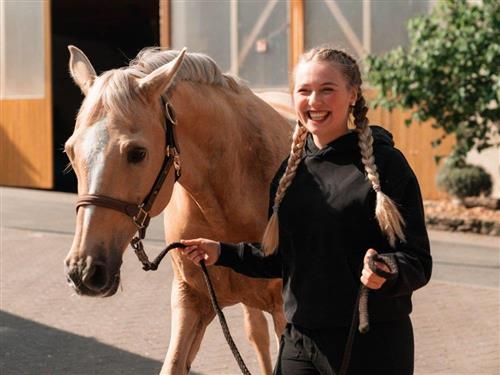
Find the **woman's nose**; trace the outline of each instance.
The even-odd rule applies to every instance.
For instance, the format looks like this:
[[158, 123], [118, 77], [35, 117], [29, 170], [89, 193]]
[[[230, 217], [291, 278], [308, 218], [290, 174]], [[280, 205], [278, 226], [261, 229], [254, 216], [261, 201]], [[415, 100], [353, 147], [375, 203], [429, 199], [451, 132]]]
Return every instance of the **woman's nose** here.
[[314, 104], [316, 104], [320, 102], [320, 98], [317, 92], [316, 91], [312, 91], [308, 98], [308, 102], [309, 106], [314, 106]]

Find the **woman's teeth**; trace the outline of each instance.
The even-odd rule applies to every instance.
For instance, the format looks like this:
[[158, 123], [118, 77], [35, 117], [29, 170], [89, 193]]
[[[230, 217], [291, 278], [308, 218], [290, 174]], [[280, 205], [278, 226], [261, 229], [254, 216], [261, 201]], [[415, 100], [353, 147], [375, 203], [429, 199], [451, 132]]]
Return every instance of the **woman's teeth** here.
[[310, 118], [314, 121], [320, 121], [326, 118], [329, 112], [327, 111], [318, 111], [312, 112], [314, 111], [309, 111], [308, 113]]

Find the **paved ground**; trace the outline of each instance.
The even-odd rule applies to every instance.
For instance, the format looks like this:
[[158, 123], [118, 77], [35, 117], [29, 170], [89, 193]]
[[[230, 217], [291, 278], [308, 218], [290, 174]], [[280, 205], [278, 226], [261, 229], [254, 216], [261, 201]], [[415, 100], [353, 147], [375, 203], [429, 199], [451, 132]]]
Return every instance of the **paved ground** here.
[[[71, 243], [74, 221], [74, 195], [30, 190], [0, 188], [0, 247], [0, 348], [0, 374], [154, 374], [158, 372], [169, 341], [170, 321], [170, 285], [172, 274], [169, 262], [165, 262], [157, 273], [144, 273], [132, 253], [127, 251], [122, 267], [123, 286], [116, 296], [106, 299], [83, 298], [72, 294], [64, 280], [62, 262]], [[413, 318], [416, 340], [416, 374], [500, 374], [500, 331], [499, 260], [500, 252], [498, 238], [457, 235], [439, 232], [431, 232], [435, 269], [433, 280], [427, 287], [415, 293]], [[193, 365], [193, 374], [238, 374], [237, 367], [226, 345], [218, 323], [214, 322], [208, 329], [199, 354]], [[253, 374], [258, 374], [258, 367], [252, 350], [242, 334], [240, 308], [236, 306], [224, 310], [239, 349]], [[147, 243], [152, 253], [161, 247], [161, 224], [157, 220], [150, 231], [151, 240]]]

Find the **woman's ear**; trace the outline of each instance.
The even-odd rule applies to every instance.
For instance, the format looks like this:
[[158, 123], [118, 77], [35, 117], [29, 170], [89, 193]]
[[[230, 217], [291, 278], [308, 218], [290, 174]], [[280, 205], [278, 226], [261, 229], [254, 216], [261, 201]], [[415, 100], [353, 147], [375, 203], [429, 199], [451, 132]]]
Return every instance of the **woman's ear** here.
[[358, 87], [351, 87], [350, 98], [350, 104], [351, 106], [355, 106], [356, 101], [357, 101], [359, 89]]

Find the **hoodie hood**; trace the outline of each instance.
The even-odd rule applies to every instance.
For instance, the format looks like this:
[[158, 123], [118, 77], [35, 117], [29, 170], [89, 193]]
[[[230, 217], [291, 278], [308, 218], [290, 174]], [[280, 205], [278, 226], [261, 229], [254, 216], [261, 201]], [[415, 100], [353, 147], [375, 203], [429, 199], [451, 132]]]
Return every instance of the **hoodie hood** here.
[[[351, 129], [349, 132], [326, 145], [323, 149], [319, 149], [315, 144], [311, 135], [312, 134], [308, 134], [306, 142], [304, 156], [309, 157], [321, 158], [326, 155], [333, 153], [337, 154], [359, 152], [358, 140], [358, 136], [356, 132]], [[374, 125], [370, 125], [374, 141], [373, 146], [385, 146], [394, 147], [394, 141], [391, 133], [382, 127]]]

